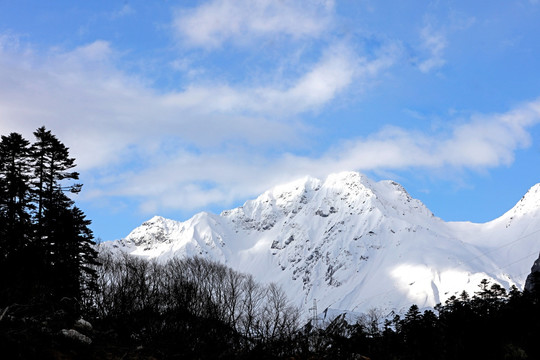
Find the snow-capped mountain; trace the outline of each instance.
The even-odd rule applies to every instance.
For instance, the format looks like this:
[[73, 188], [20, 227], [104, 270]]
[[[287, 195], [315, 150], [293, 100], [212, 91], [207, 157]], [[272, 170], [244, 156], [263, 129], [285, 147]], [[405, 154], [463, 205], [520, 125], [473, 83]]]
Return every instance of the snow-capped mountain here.
[[431, 307], [464, 290], [472, 294], [477, 291], [479, 282], [485, 278], [507, 287], [514, 285], [521, 289], [540, 248], [540, 184], [535, 186], [509, 211], [499, 218], [484, 224], [464, 222], [445, 222], [435, 216], [418, 200], [412, 198], [402, 186], [392, 181], [374, 182], [355, 171], [330, 175], [325, 181], [309, 177], [273, 188], [238, 208], [225, 211], [219, 215], [203, 212], [182, 223], [156, 216], [131, 232], [125, 239], [103, 243], [104, 248], [119, 250], [143, 257], [165, 260], [174, 256], [204, 256], [224, 263], [239, 271], [253, 274], [260, 282], [276, 282], [285, 288], [290, 299], [307, 312], [315, 298], [318, 310], [335, 309], [353, 312], [364, 312], [371, 308], [402, 311], [414, 303], [421, 307]]

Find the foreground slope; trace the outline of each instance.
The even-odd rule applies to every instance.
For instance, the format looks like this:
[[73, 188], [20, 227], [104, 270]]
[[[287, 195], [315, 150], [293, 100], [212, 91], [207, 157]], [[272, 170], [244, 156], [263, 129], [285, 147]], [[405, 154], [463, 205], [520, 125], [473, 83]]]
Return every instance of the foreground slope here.
[[329, 175], [325, 181], [309, 177], [273, 188], [238, 208], [226, 211], [219, 215], [203, 212], [184, 222], [179, 222], [156, 216], [131, 232], [125, 239], [103, 243], [103, 247], [161, 261], [176, 256], [204, 256], [224, 263], [239, 271], [253, 274], [261, 282], [276, 282], [285, 288], [289, 297], [306, 311], [312, 306], [315, 298], [318, 311], [333, 310], [363, 312], [377, 307], [384, 314], [393, 310], [400, 311], [415, 303], [421, 307], [431, 307], [464, 290], [473, 293], [482, 278], [486, 278], [507, 287], [514, 285], [522, 289], [533, 261], [538, 255], [538, 236], [540, 232], [540, 184], [533, 187], [515, 207], [499, 218], [484, 224], [461, 222], [445, 222], [435, 216], [418, 200], [411, 198], [402, 186], [392, 181], [374, 182], [355, 171]]

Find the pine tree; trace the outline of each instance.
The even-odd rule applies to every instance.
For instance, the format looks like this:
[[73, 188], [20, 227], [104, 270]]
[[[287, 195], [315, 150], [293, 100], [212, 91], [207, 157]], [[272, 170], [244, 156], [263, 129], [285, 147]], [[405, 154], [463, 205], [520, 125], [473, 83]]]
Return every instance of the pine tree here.
[[92, 247], [93, 241], [93, 236], [89, 227], [90, 221], [86, 220], [83, 212], [74, 206], [74, 202], [65, 193], [76, 193], [80, 192], [82, 185], [77, 183], [71, 185], [66, 181], [79, 179], [79, 173], [71, 171], [75, 166], [75, 159], [69, 156], [69, 149], [56, 138], [51, 132], [42, 127], [33, 132], [37, 140], [32, 147], [32, 154], [34, 161], [34, 174], [33, 189], [36, 201], [35, 222], [37, 239], [43, 247], [45, 265], [47, 277], [46, 283], [52, 299], [57, 299], [64, 297], [79, 298], [83, 284], [91, 284], [95, 275], [89, 264], [95, 264], [96, 252]]
[[33, 185], [36, 196], [37, 208], [36, 219], [39, 229], [43, 224], [43, 220], [44, 212], [57, 206], [65, 206], [72, 205], [72, 201], [63, 194], [67, 191], [72, 193], [76, 193], [80, 192], [82, 185], [78, 184], [66, 185], [64, 180], [79, 180], [79, 172], [70, 172], [69, 170], [75, 167], [75, 159], [69, 157], [69, 149], [63, 144], [49, 131], [42, 127], [33, 132], [36, 138], [36, 142], [32, 146], [32, 155], [34, 162], [34, 176]]
[[83, 185], [70, 182], [79, 179], [79, 174], [72, 170], [75, 166], [75, 159], [70, 157], [68, 148], [63, 144], [49, 131], [42, 127], [33, 132], [37, 140], [32, 145], [19, 134], [13, 133], [8, 136], [3, 136], [0, 145], [0, 307], [14, 303], [36, 303], [45, 304], [58, 301], [63, 297], [80, 299], [83, 291], [95, 283], [95, 270], [97, 253], [93, 246], [93, 234], [89, 227], [90, 223], [80, 209], [74, 206], [74, 202], [66, 193], [78, 193]]
[[13, 133], [8, 136], [3, 136], [0, 145], [0, 219], [1, 223], [0, 230], [0, 256], [4, 259], [23, 245], [27, 234], [25, 232], [30, 222], [29, 212], [32, 207], [31, 201], [30, 190], [28, 184], [30, 177], [30, 155], [29, 142], [19, 134]]
[[[27, 271], [31, 271], [26, 264], [30, 250], [31, 224], [31, 218], [30, 213], [33, 207], [29, 183], [31, 172], [30, 143], [19, 134], [13, 133], [8, 136], [2, 136], [0, 146], [0, 285], [0, 303], [5, 304], [17, 300], [26, 295], [19, 284], [25, 283]], [[22, 271], [12, 271], [20, 265]]]
[[53, 246], [53, 252], [51, 255], [52, 262], [51, 267], [52, 274], [51, 279], [54, 282], [50, 285], [56, 292], [56, 298], [65, 297], [80, 299], [82, 291], [93, 288], [96, 274], [93, 265], [97, 265], [97, 252], [92, 245], [94, 244], [92, 231], [89, 229], [90, 221], [86, 219], [84, 214], [78, 207], [71, 207], [69, 208], [56, 208], [53, 217], [51, 210], [47, 211], [44, 217], [48, 231], [49, 239]]

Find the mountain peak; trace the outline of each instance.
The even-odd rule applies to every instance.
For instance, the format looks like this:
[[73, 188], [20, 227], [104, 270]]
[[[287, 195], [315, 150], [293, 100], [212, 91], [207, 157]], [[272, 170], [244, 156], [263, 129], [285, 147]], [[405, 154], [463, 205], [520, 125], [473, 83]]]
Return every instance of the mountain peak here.
[[154, 224], [161, 223], [165, 222], [167, 219], [161, 216], [157, 215], [155, 215], [150, 219], [144, 222], [142, 225], [150, 225]]
[[137, 246], [144, 245], [148, 246], [153, 243], [164, 241], [164, 235], [168, 230], [171, 225], [177, 222], [157, 215], [144, 222], [138, 227], [131, 231], [125, 239]]
[[[158, 216], [153, 217], [131, 232], [126, 239], [103, 245], [148, 258], [168, 259], [173, 256], [204, 256], [224, 263], [242, 272], [253, 274], [259, 281], [280, 283], [297, 303], [307, 309], [315, 298], [321, 306], [344, 310], [364, 311], [375, 306], [396, 309], [416, 303], [420, 306], [431, 306], [463, 291], [474, 292], [481, 278], [488, 278], [505, 286], [515, 284], [522, 286], [527, 268], [519, 260], [532, 245], [535, 237], [524, 237], [515, 253], [490, 251], [516, 238], [536, 219], [526, 216], [510, 230], [499, 224], [446, 223], [435, 217], [419, 200], [412, 198], [400, 184], [390, 180], [374, 181], [357, 172], [342, 172], [329, 175], [323, 180], [307, 176], [285, 184], [276, 186], [237, 208], [225, 211], [218, 215], [201, 212], [183, 223]], [[510, 221], [519, 214], [540, 213], [540, 183], [531, 188], [503, 220]], [[485, 243], [477, 239], [490, 239]]]
[[342, 171], [344, 172], [333, 173], [328, 175], [326, 180], [328, 181], [341, 182], [345, 183], [349, 181], [356, 181], [369, 183], [370, 181], [366, 176], [358, 172], [352, 171]]
[[538, 212], [540, 217], [540, 182], [530, 188], [524, 196], [517, 202], [515, 206], [499, 218], [494, 221], [500, 221], [499, 219], [507, 222], [507, 228], [515, 220], [524, 216], [533, 216]]
[[528, 191], [516, 205], [514, 208], [518, 213], [524, 214], [539, 210], [540, 208], [540, 182], [530, 188]]

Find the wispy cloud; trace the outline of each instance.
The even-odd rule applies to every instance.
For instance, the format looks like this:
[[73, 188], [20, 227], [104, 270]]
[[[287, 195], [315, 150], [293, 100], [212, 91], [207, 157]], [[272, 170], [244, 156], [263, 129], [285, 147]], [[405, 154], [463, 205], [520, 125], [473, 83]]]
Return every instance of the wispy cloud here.
[[[228, 152], [198, 154], [183, 152], [169, 162], [163, 162], [137, 173], [125, 174], [118, 178], [108, 190], [107, 196], [119, 195], [139, 198], [142, 210], [151, 213], [161, 209], [195, 209], [217, 204], [224, 205], [255, 195], [278, 183], [309, 175], [323, 177], [330, 173], [344, 170], [377, 171], [412, 169], [459, 171], [464, 169], [475, 171], [512, 164], [516, 150], [530, 145], [529, 128], [540, 123], [540, 98], [502, 114], [480, 115], [472, 116], [467, 122], [456, 125], [448, 132], [434, 133], [407, 130], [395, 127], [388, 128], [362, 139], [345, 141], [328, 150], [320, 157], [300, 156], [285, 152], [276, 158], [268, 158], [260, 154], [245, 152]], [[155, 178], [163, 179], [157, 186]]]
[[215, 48], [221, 46], [224, 42], [245, 43], [262, 36], [286, 35], [294, 39], [319, 36], [328, 26], [331, 18], [330, 14], [333, 8], [333, 1], [292, 1], [254, 0], [215, 0], [189, 10], [179, 10], [176, 14], [173, 25], [178, 35], [188, 44], [205, 48]]
[[415, 131], [410, 131], [394, 127], [388, 128], [366, 139], [347, 142], [342, 148], [320, 159], [343, 169], [352, 168], [362, 170], [415, 168], [439, 168], [444, 167], [477, 170], [511, 164], [516, 150], [530, 145], [529, 127], [538, 124], [540, 120], [540, 100], [536, 100], [502, 114], [472, 116], [469, 121], [455, 126], [450, 133], [426, 133]]
[[121, 8], [117, 10], [110, 13], [109, 16], [112, 19], [122, 18], [130, 15], [135, 13], [135, 10], [129, 4], [125, 3]]
[[[430, 13], [426, 14], [424, 20], [424, 26], [420, 29], [419, 36], [419, 56], [417, 62], [417, 66], [420, 71], [424, 73], [428, 73], [439, 70], [447, 64], [446, 54], [449, 50], [450, 43], [449, 39], [453, 36], [462, 35], [476, 23], [476, 17], [454, 10], [450, 10], [446, 17], [437, 17]], [[435, 9], [441, 4], [434, 5]]]
[[442, 67], [446, 62], [444, 58], [444, 51], [447, 45], [447, 41], [445, 35], [439, 30], [435, 30], [431, 25], [427, 25], [421, 29], [420, 35], [422, 46], [427, 55], [423, 60], [419, 62], [418, 67], [420, 71], [427, 73]]
[[53, 130], [71, 146], [82, 169], [98, 168], [123, 161], [132, 157], [135, 149], [146, 149], [171, 139], [181, 146], [200, 148], [219, 148], [233, 141], [262, 148], [279, 144], [290, 146], [299, 142], [307, 125], [293, 118], [297, 115], [319, 109], [325, 106], [353, 84], [365, 84], [393, 64], [393, 54], [391, 50], [381, 52], [380, 57], [368, 58], [357, 55], [344, 44], [337, 44], [324, 51], [320, 58], [296, 78], [287, 79], [288, 86], [277, 84], [244, 83], [235, 85], [219, 82], [200, 84], [186, 84], [185, 89], [157, 92], [142, 78], [127, 74], [115, 67], [120, 55], [106, 41], [96, 41], [69, 51], [51, 50], [47, 55], [40, 55], [28, 49], [24, 49], [13, 40], [13, 45], [0, 46], [0, 132], [17, 131], [28, 134], [43, 123]]
[[320, 109], [356, 83], [368, 82], [390, 67], [399, 55], [399, 50], [391, 46], [381, 50], [378, 57], [368, 58], [356, 54], [345, 45], [338, 44], [328, 49], [305, 73], [290, 81], [288, 87], [255, 84], [234, 86], [227, 84], [188, 85], [181, 91], [157, 92], [142, 79], [125, 74], [115, 67], [118, 55], [107, 42], [99, 41], [64, 52], [56, 50], [42, 56], [5, 37], [0, 52], [0, 132], [18, 131], [28, 135], [44, 123], [66, 142], [94, 184], [84, 196], [90, 198], [128, 197], [139, 202], [141, 210], [151, 212], [164, 208], [177, 209], [194, 209], [216, 204], [225, 204], [254, 195], [274, 184], [308, 174], [318, 176], [341, 170], [385, 170], [419, 168], [435, 169], [450, 168], [478, 170], [512, 163], [516, 150], [530, 144], [529, 128], [540, 121], [540, 100], [530, 102], [504, 114], [476, 115], [454, 127], [450, 132], [420, 132], [391, 126], [363, 138], [344, 140], [316, 157], [296, 155], [295, 150], [305, 139], [304, 128], [310, 124], [298, 120], [292, 121], [295, 115]]
[[358, 77], [366, 78], [376, 75], [384, 66], [388, 60], [378, 59], [369, 60], [358, 56], [350, 51], [346, 46], [334, 46], [323, 54], [322, 58], [298, 78], [291, 82], [291, 78], [286, 80], [291, 83], [288, 87], [278, 84], [232, 87], [226, 84], [217, 84], [213, 86], [192, 85], [182, 92], [168, 94], [164, 98], [164, 102], [169, 105], [192, 109], [197, 108], [207, 113], [217, 112], [222, 113], [229, 113], [279, 115], [292, 115], [318, 108], [335, 98], [336, 94], [345, 89]]
[[[255, 195], [275, 184], [309, 174], [322, 177], [329, 173], [343, 170], [380, 171], [407, 169], [468, 169], [475, 171], [512, 163], [516, 150], [530, 145], [529, 128], [540, 122], [540, 100], [529, 102], [504, 114], [477, 115], [461, 121], [448, 131], [413, 131], [393, 126], [359, 138], [354, 135], [325, 149], [318, 148], [318, 156], [299, 155], [298, 149], [310, 142], [306, 135], [310, 116], [353, 89], [356, 95], [375, 82], [402, 57], [399, 40], [370, 44], [369, 55], [336, 35], [318, 43], [317, 49], [287, 76], [282, 74], [254, 79], [241, 75], [239, 81], [214, 80], [210, 71], [196, 61], [178, 60], [171, 63], [185, 74], [206, 74], [203, 82], [192, 82], [189, 76], [176, 88], [159, 90], [143, 77], [120, 71], [121, 56], [109, 42], [100, 40], [68, 50], [52, 49], [44, 54], [20, 43], [16, 37], [0, 35], [0, 133], [21, 132], [27, 136], [39, 126], [44, 125], [51, 129], [68, 145], [92, 185], [83, 195], [87, 199], [133, 198], [143, 212], [153, 213], [163, 209], [198, 209], [217, 204], [224, 205]], [[247, 44], [262, 38], [277, 36], [300, 40], [322, 38], [332, 24], [333, 2], [321, 2], [314, 6], [312, 2], [216, 0], [176, 14], [174, 24], [175, 33], [189, 46], [216, 49], [225, 44]], [[444, 67], [448, 42], [445, 28], [426, 25], [419, 34], [424, 53], [417, 65], [420, 71], [428, 73]], [[266, 66], [264, 72], [278, 71]], [[296, 51], [303, 54], [302, 44]]]

